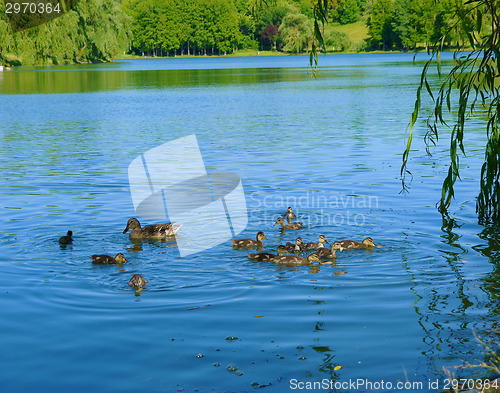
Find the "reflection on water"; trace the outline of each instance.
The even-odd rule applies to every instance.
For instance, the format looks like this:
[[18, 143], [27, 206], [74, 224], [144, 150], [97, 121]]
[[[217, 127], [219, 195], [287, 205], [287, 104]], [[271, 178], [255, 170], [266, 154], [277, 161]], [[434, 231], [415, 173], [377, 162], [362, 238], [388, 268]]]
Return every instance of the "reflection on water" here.
[[[436, 147], [430, 160], [423, 149], [413, 154], [411, 193], [400, 195], [399, 170], [403, 135], [411, 110], [420, 69], [410, 55], [325, 56], [320, 79], [310, 79], [306, 57], [262, 59], [211, 59], [122, 61], [112, 64], [24, 69], [2, 74], [0, 81], [1, 211], [0, 254], [3, 354], [2, 368], [10, 378], [4, 385], [8, 391], [196, 391], [251, 391], [260, 386], [269, 391], [287, 391], [291, 379], [303, 381], [366, 379], [374, 381], [444, 381], [443, 368], [481, 361], [487, 355], [473, 334], [487, 342], [497, 337], [499, 306], [499, 229], [479, 226], [475, 222], [474, 200], [483, 147], [480, 124], [468, 134], [468, 167], [463, 169], [463, 181], [457, 185], [455, 218], [442, 219], [435, 208], [446, 167], [446, 143]], [[310, 242], [322, 233], [329, 241], [372, 237], [383, 249], [340, 251], [335, 261], [317, 266], [288, 267], [247, 259], [247, 250], [233, 250], [229, 242], [181, 259], [173, 238], [162, 241], [133, 241], [122, 232], [128, 218], [135, 216], [126, 173], [131, 160], [155, 146], [196, 132], [207, 171], [223, 171], [240, 175], [245, 190], [250, 224], [240, 237], [253, 237], [259, 229], [266, 233], [265, 252], [275, 252], [277, 246], [300, 236]], [[305, 229], [281, 232], [272, 224], [291, 205]], [[92, 266], [89, 255], [124, 253], [130, 263], [119, 266]], [[149, 281], [140, 293], [127, 285], [135, 272]], [[56, 239], [72, 229], [75, 243], [62, 248]], [[482, 375], [479, 369], [463, 369], [460, 376]], [[425, 123], [416, 132], [425, 135]]]

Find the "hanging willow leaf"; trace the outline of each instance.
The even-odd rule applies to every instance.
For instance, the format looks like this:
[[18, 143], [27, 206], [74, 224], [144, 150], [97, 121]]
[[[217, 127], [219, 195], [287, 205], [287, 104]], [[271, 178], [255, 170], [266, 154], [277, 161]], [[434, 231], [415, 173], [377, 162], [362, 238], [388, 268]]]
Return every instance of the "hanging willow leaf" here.
[[[484, 162], [480, 172], [480, 192], [477, 198], [476, 209], [480, 223], [500, 224], [500, 133], [499, 129], [500, 107], [500, 0], [469, 0], [463, 3], [456, 1], [455, 21], [450, 30], [437, 40], [431, 51], [431, 59], [424, 65], [416, 94], [415, 105], [409, 123], [409, 135], [403, 154], [401, 170], [403, 191], [408, 188], [404, 174], [409, 173], [408, 166], [409, 155], [413, 138], [413, 130], [420, 113], [422, 87], [434, 103], [433, 120], [428, 122], [428, 130], [424, 138], [427, 149], [439, 138], [439, 126], [447, 126], [443, 113], [443, 108], [453, 116], [454, 122], [450, 137], [448, 173], [444, 179], [438, 209], [446, 218], [451, 203], [455, 195], [454, 187], [456, 180], [460, 178], [460, 156], [465, 156], [466, 150], [464, 136], [469, 119], [478, 115], [487, 117], [485, 132], [488, 138], [485, 148]], [[438, 76], [443, 78], [440, 52], [446, 37], [452, 30], [460, 32], [465, 39], [453, 56], [454, 66], [449, 70], [437, 87], [437, 94], [427, 76], [432, 62], [436, 63]], [[472, 49], [468, 54], [459, 53], [466, 43]]]

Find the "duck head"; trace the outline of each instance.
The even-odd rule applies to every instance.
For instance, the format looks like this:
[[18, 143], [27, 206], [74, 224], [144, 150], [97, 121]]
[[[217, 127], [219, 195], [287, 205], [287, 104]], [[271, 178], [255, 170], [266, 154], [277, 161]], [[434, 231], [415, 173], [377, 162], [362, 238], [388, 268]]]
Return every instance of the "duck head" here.
[[279, 256], [280, 254], [280, 256], [284, 253], [288, 252], [285, 246], [281, 245], [279, 245], [277, 251]]
[[123, 232], [124, 233], [125, 233], [130, 229], [142, 228], [140, 222], [135, 218], [130, 218], [127, 223], [126, 227]]
[[374, 242], [372, 238], [370, 237], [366, 237], [362, 242], [365, 246], [372, 247], [378, 247]]
[[128, 285], [136, 288], [141, 289], [149, 282], [145, 279], [139, 274], [133, 274], [132, 278], [129, 280]]
[[276, 221], [274, 225], [274, 226], [277, 225], [283, 225], [285, 224], [283, 218], [279, 217]]
[[320, 235], [318, 239], [318, 240], [319, 243], [323, 243], [330, 244], [327, 240], [325, 236], [324, 235]]
[[307, 259], [309, 260], [309, 262], [315, 261], [320, 262], [322, 262], [318, 254], [314, 253], [313, 253], [309, 255]]
[[264, 233], [261, 231], [259, 231], [256, 236], [257, 241], [259, 241], [263, 239], [264, 239], [268, 240]]
[[340, 242], [337, 241], [331, 244], [331, 248], [332, 252], [338, 250], [342, 251], [343, 248]]
[[128, 262], [128, 261], [122, 253], [117, 253], [115, 257], [115, 261], [118, 263], [124, 263]]

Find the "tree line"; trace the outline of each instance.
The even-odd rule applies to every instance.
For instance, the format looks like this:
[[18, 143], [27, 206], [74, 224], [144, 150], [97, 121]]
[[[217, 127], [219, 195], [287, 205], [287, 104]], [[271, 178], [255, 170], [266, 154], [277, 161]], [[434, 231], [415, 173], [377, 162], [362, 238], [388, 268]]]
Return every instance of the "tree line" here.
[[466, 32], [452, 28], [457, 22], [456, 14], [457, 4], [455, 0], [375, 0], [367, 11], [367, 23], [370, 37], [369, 46], [373, 48], [385, 50], [389, 49], [410, 50], [420, 47], [428, 48], [441, 37], [445, 38], [445, 45], [450, 46], [467, 40]]
[[[271, 50], [296, 54], [308, 52], [317, 41], [315, 30], [313, 9], [319, 0], [122, 0], [80, 0], [75, 8], [63, 16], [47, 23], [15, 34], [7, 22], [4, 11], [4, 4], [0, 1], [0, 64], [56, 64], [101, 61], [106, 61], [125, 52], [147, 56], [203, 55], [219, 55], [231, 53], [237, 50]], [[322, 51], [333, 52], [352, 50], [411, 50], [417, 47], [426, 47], [450, 27], [453, 17], [455, 0], [328, 0], [327, 22], [323, 32]], [[345, 33], [335, 27], [359, 21], [367, 26], [369, 38], [361, 44], [351, 42]], [[446, 44], [450, 45], [465, 38], [448, 34]]]
[[[240, 49], [263, 50], [276, 50], [294, 53], [306, 51], [314, 39], [312, 11], [312, 0], [269, 0], [265, 2], [261, 0], [124, 0], [124, 10], [132, 19], [132, 34], [131, 53], [155, 56], [225, 54]], [[346, 35], [339, 33], [334, 33], [330, 28], [327, 34], [329, 44], [337, 46], [338, 50], [346, 49]]]
[[[307, 52], [315, 40], [313, 7], [318, 1], [312, 0], [125, 0], [124, 10], [132, 19], [133, 38], [131, 48], [133, 53], [150, 55], [173, 54], [219, 54], [238, 49], [274, 50], [292, 53]], [[335, 29], [336, 24], [343, 25], [361, 21], [367, 24], [369, 37], [363, 45], [363, 49], [398, 50], [410, 50], [420, 47], [427, 47], [451, 27], [455, 8], [455, 0], [359, 0], [329, 0], [327, 14], [328, 23], [324, 26], [322, 50], [330, 52], [353, 49], [353, 44], [345, 33]], [[467, 37], [448, 35], [446, 44], [451, 45], [457, 40], [463, 40]]]

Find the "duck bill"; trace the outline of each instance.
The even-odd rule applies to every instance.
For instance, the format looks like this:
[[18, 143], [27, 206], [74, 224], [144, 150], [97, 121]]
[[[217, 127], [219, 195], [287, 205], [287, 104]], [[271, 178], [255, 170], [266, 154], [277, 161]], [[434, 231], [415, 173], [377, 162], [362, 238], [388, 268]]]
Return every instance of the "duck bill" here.
[[129, 229], [129, 226], [128, 223], [126, 227], [123, 231], [124, 235]]
[[326, 244], [330, 244], [326, 239], [325, 242]]

